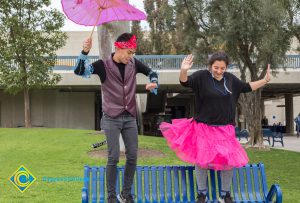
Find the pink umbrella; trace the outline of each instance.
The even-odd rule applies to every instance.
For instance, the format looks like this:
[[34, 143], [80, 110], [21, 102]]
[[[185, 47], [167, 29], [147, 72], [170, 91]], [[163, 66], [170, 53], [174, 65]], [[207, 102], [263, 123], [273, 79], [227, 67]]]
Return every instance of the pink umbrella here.
[[95, 26], [114, 21], [121, 21], [140, 20], [144, 20], [148, 17], [141, 11], [135, 8], [128, 3], [123, 0], [63, 0], [61, 1], [64, 13], [66, 14], [69, 19], [78, 24], [89, 26]]

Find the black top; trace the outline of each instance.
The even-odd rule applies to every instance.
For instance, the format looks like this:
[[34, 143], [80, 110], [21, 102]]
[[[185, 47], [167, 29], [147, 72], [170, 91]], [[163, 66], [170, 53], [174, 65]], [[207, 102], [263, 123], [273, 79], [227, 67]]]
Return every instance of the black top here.
[[[99, 77], [101, 81], [103, 84], [106, 78], [106, 72], [104, 64], [102, 60], [98, 60], [91, 64], [93, 65], [94, 70], [92, 74], [97, 74]], [[135, 61], [136, 73], [141, 73], [147, 76], [148, 76], [151, 71], [151, 69], [142, 63], [138, 60], [134, 58]], [[77, 66], [74, 71], [75, 73], [79, 75], [83, 75], [85, 69], [84, 64], [84, 60], [80, 59], [80, 60]], [[114, 62], [117, 66], [124, 81], [125, 64], [121, 63], [118, 63], [114, 61]], [[154, 77], [155, 78], [157, 78], [157, 74], [156, 72], [152, 72], [150, 76], [150, 79]], [[82, 54], [86, 55], [88, 54], [82, 51]]]
[[235, 125], [235, 112], [236, 104], [238, 100], [240, 93], [244, 93], [252, 91], [250, 84], [242, 81], [232, 74], [227, 72], [224, 73], [224, 77], [219, 81], [213, 78], [211, 73], [207, 70], [200, 70], [195, 72], [190, 76], [188, 76], [188, 80], [185, 82], [180, 82], [183, 86], [192, 88], [195, 93], [195, 105], [196, 109], [195, 113], [194, 118], [197, 122], [201, 122], [210, 125], [225, 125], [230, 124]]

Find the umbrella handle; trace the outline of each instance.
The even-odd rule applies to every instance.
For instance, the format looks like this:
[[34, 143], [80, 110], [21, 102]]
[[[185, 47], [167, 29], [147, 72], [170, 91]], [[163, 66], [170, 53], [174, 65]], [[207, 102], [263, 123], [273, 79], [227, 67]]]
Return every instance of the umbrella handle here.
[[98, 21], [99, 21], [100, 16], [102, 11], [102, 8], [99, 8], [99, 13], [96, 21], [91, 33], [89, 38], [93, 38], [92, 37], [93, 34]]
[[90, 38], [92, 38], [96, 25], [94, 25], [89, 37]]

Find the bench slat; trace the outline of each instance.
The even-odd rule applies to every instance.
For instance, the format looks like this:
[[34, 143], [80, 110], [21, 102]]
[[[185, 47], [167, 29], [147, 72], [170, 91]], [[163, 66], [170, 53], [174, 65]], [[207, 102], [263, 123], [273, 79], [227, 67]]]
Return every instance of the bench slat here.
[[167, 198], [168, 202], [172, 202], [173, 201], [172, 194], [172, 185], [171, 172], [171, 168], [172, 167], [168, 166], [166, 168], [167, 187]]
[[221, 195], [221, 171], [217, 171], [217, 176], [218, 184], [216, 183], [218, 188], [219, 194], [220, 197]]
[[251, 173], [250, 168], [248, 165], [246, 168], [247, 185], [247, 192], [250, 200], [253, 201], [254, 201], [253, 191], [252, 187], [253, 185]]
[[158, 166], [159, 174], [159, 181], [160, 197], [160, 202], [164, 202], [165, 200], [165, 186], [164, 181], [165, 183], [164, 179], [165, 181], [164, 176], [164, 167], [160, 166], [159, 168]]
[[173, 176], [174, 180], [173, 184], [174, 186], [174, 190], [175, 202], [180, 202], [180, 198], [179, 183], [178, 168], [176, 165], [174, 168], [173, 166]]
[[152, 198], [153, 202], [158, 202], [157, 193], [157, 182], [156, 167], [151, 167], [151, 172], [152, 178], [150, 179], [152, 179], [151, 183], [152, 187]]
[[258, 172], [259, 174], [259, 168], [255, 165], [252, 166], [253, 176], [255, 181], [254, 182], [254, 186], [256, 199], [260, 201], [262, 200], [261, 193], [259, 177]]
[[90, 175], [90, 167], [88, 166], [84, 166], [84, 176], [86, 179], [84, 182], [84, 187], [88, 190], [86, 191], [90, 191], [90, 185], [91, 181], [89, 181]]
[[96, 203], [97, 201], [97, 195], [98, 193], [97, 190], [98, 192], [97, 187], [97, 171], [98, 173], [97, 167], [92, 167], [92, 203]]
[[[146, 203], [150, 202], [150, 191], [149, 184], [144, 184], [145, 199]], [[144, 168], [144, 183], [149, 183], [149, 168], [150, 167], [146, 166]]]
[[99, 187], [100, 192], [99, 196], [100, 202], [103, 201], [105, 201], [105, 169], [104, 167], [100, 167], [99, 170], [99, 178], [100, 182], [99, 185], [100, 189]]
[[142, 167], [137, 167], [136, 173], [137, 189], [137, 199], [138, 203], [142, 203], [143, 201], [142, 186]]
[[268, 193], [266, 178], [265, 173], [264, 164], [262, 164], [260, 165], [260, 169], [262, 176], [261, 174], [262, 185], [264, 197], [265, 200], [267, 196], [266, 196]]
[[194, 190], [195, 192], [194, 186], [195, 182], [194, 181], [194, 173], [193, 175], [194, 168], [192, 167], [188, 167], [188, 176], [189, 180], [190, 196], [190, 201], [193, 202], [195, 201], [195, 195]]
[[242, 199], [242, 200], [246, 200], [247, 198], [246, 199], [245, 185], [245, 181], [244, 176], [245, 178], [244, 173], [244, 168], [240, 168], [238, 169], [239, 179], [239, 184], [240, 182], [239, 186]]
[[[216, 195], [216, 187], [215, 183], [216, 181], [215, 176], [215, 172], [213, 170], [209, 170], [210, 180], [211, 181], [210, 188], [212, 195], [212, 199], [209, 198], [209, 200], [213, 200], [217, 198]], [[207, 185], [209, 185], [208, 183]]]
[[187, 187], [186, 176], [186, 172], [185, 167], [180, 167], [181, 175], [181, 190], [182, 198], [182, 202], [186, 202], [188, 201], [187, 194]]
[[235, 202], [240, 202], [239, 192], [238, 187], [238, 175], [237, 170], [234, 170], [233, 173], [233, 193], [234, 199], [237, 201]]

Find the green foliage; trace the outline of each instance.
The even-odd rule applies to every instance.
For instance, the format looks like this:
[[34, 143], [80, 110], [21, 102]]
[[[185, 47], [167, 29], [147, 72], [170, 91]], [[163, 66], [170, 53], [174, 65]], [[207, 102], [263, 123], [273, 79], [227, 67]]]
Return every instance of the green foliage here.
[[289, 49], [291, 36], [296, 36], [299, 40], [300, 26], [299, 20], [300, 12], [300, 4], [298, 0], [257, 0], [249, 1], [231, 0], [227, 1], [217, 0], [171, 0], [167, 1], [157, 0], [145, 0], [144, 3], [147, 14], [150, 27], [150, 35], [149, 39], [153, 48], [152, 54], [185, 54], [194, 52], [199, 60], [206, 62], [207, 56], [213, 52], [221, 49], [227, 52], [235, 62], [241, 64], [241, 71], [244, 72], [248, 69], [252, 80], [258, 79], [264, 75], [267, 63], [272, 63], [272, 68], [276, 68], [282, 61], [287, 50]]
[[175, 48], [172, 45], [172, 32], [174, 32], [174, 14], [173, 7], [168, 1], [162, 0], [146, 0], [144, 1], [145, 11], [146, 11], [148, 15], [147, 19], [149, 23], [151, 29], [150, 32], [150, 37], [152, 44], [152, 54], [166, 54], [175, 53], [173, 49]]
[[59, 81], [60, 77], [58, 74], [53, 74], [51, 69], [54, 65], [56, 56], [55, 51], [65, 45], [66, 35], [59, 30], [64, 25], [64, 16], [58, 10], [46, 8], [50, 5], [50, 0], [38, 0], [34, 1], [28, 0], [13, 0], [9, 1], [3, 1], [0, 5], [0, 86], [3, 87], [7, 91], [15, 94], [25, 89], [40, 88], [55, 84]]
[[138, 43], [138, 47], [136, 53], [138, 55], [144, 55], [151, 54], [152, 52], [152, 46], [151, 42], [149, 38], [147, 38], [148, 32], [142, 30], [141, 26], [140, 25], [140, 21], [133, 21], [132, 24], [131, 28], [131, 32], [137, 36]]
[[285, 54], [289, 47], [290, 43], [291, 34], [287, 29], [286, 13], [281, 1], [264, 0], [242, 1], [238, 0], [220, 1], [222, 0], [209, 1], [205, 0], [201, 1], [185, 0], [188, 11], [187, 17], [194, 23], [194, 36], [199, 36], [195, 39], [198, 43], [195, 49], [196, 53], [204, 58], [207, 58], [207, 53], [217, 51], [221, 49], [227, 52], [235, 62], [247, 67], [250, 71], [251, 79], [255, 80], [265, 74], [266, 64], [271, 63], [273, 68], [276, 68], [277, 64], [283, 60]]
[[[298, 0], [284, 0], [284, 6], [287, 12], [288, 20], [288, 27], [289, 29], [292, 33], [298, 40], [300, 43], [300, 1]], [[298, 50], [300, 53], [300, 47], [299, 45]]]

